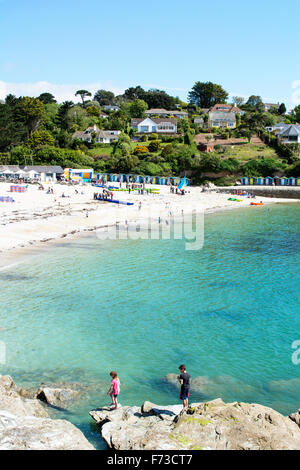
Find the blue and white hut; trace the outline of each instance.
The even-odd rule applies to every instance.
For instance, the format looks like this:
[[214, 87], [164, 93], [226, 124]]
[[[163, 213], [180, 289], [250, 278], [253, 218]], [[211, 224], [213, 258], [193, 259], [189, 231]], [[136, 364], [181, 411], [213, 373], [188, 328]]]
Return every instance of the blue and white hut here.
[[289, 179], [288, 177], [288, 185], [291, 186], [295, 186], [296, 184], [296, 179], [294, 177], [290, 177]]
[[264, 178], [262, 177], [257, 177], [256, 180], [256, 185], [264, 185]]
[[280, 178], [280, 185], [283, 186], [287, 186], [288, 184], [288, 178], [283, 176], [283, 177]]
[[272, 185], [273, 183], [273, 178], [271, 177], [265, 177], [264, 180], [264, 185]]

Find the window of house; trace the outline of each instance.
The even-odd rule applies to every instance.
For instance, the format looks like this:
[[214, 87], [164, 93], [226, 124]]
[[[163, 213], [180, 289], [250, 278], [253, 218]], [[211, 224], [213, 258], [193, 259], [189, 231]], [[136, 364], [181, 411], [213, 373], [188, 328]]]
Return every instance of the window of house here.
[[149, 132], [149, 126], [141, 126], [141, 132]]

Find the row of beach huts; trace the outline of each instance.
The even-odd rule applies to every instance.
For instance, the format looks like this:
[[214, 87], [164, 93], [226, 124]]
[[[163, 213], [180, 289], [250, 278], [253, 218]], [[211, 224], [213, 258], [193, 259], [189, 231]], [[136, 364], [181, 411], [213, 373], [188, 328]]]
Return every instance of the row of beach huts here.
[[246, 185], [248, 186], [252, 185], [267, 186], [300, 186], [300, 177], [284, 177], [286, 176], [280, 177], [276, 176], [274, 177], [245, 177], [241, 178], [242, 185]]
[[[104, 173], [100, 173], [96, 175], [97, 180], [108, 182], [135, 183], [140, 183], [162, 185], [172, 185], [177, 186], [180, 182], [182, 178], [178, 177], [167, 177], [142, 175], [130, 174], [116, 174]], [[188, 178], [185, 177], [186, 185], [190, 185], [190, 182]]]
[[[13, 181], [14, 180], [30, 180], [44, 182], [66, 181], [79, 182], [89, 182], [97, 180], [97, 181], [127, 183], [139, 183], [163, 185], [178, 185], [181, 180], [181, 177], [168, 177], [130, 174], [102, 173], [96, 173], [92, 168], [88, 169], [79, 169], [67, 168], [63, 169], [59, 166], [36, 166], [0, 165], [0, 179]], [[190, 185], [190, 180], [185, 178], [186, 185]]]

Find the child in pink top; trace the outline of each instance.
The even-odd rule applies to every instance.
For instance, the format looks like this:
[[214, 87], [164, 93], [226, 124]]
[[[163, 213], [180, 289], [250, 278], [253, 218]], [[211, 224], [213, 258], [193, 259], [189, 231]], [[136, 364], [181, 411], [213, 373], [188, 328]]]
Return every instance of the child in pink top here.
[[120, 381], [118, 377], [117, 372], [113, 371], [109, 374], [112, 378], [112, 380], [110, 388], [107, 394], [111, 396], [112, 401], [111, 405], [113, 405], [112, 409], [117, 409], [118, 407], [118, 403], [117, 398], [120, 392]]

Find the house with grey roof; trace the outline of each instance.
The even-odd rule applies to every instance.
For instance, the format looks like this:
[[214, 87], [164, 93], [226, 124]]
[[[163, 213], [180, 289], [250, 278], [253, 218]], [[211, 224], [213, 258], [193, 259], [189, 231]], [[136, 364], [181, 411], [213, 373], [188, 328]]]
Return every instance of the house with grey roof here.
[[285, 128], [279, 133], [277, 135], [281, 143], [286, 144], [291, 144], [300, 143], [300, 125], [290, 125]]
[[147, 134], [151, 133], [166, 134], [173, 134], [177, 133], [177, 119], [173, 118], [148, 118], [150, 117], [144, 119], [140, 118], [135, 118], [131, 119], [131, 128], [136, 129], [139, 134]]
[[28, 178], [41, 181], [43, 182], [48, 181], [54, 182], [61, 178], [65, 171], [59, 166], [46, 166], [26, 165], [28, 166], [20, 165], [4, 165], [0, 167], [0, 175], [11, 178]]
[[145, 113], [147, 117], [157, 116], [162, 117], [171, 117], [171, 116], [175, 117], [179, 119], [186, 118], [188, 117], [188, 113], [183, 111], [175, 110], [168, 111], [168, 110], [161, 108], [151, 108], [153, 109], [146, 110]]
[[91, 143], [94, 141], [96, 143], [111, 143], [119, 140], [119, 136], [122, 131], [116, 130], [101, 130], [98, 126], [94, 125], [94, 126], [89, 127], [84, 131], [76, 131], [73, 135], [73, 139], [79, 139], [84, 142]]
[[236, 126], [236, 113], [234, 112], [222, 111], [210, 111], [208, 115], [208, 127], [211, 128], [211, 127], [218, 128], [227, 129], [225, 128], [234, 129]]
[[280, 105], [280, 103], [264, 103], [264, 108], [266, 112], [270, 111], [273, 108], [277, 110], [279, 109]]
[[269, 132], [274, 132], [272, 133], [277, 134], [281, 132], [285, 129], [287, 129], [290, 125], [283, 122], [281, 122], [271, 126], [269, 126], [265, 127], [265, 131], [266, 130]]

